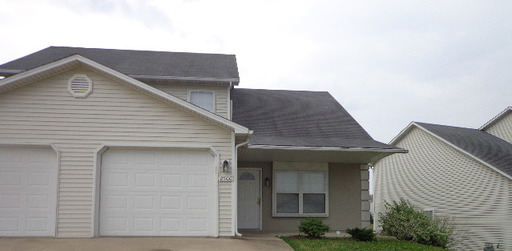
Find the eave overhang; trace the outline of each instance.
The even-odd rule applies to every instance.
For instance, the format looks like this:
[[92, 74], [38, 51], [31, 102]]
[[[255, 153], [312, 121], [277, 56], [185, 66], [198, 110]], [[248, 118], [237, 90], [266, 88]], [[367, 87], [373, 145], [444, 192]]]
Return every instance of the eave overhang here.
[[397, 153], [407, 153], [408, 151], [404, 149], [396, 148], [385, 149], [379, 148], [366, 148], [322, 147], [296, 146], [254, 145], [248, 145], [246, 148], [240, 149], [239, 153], [241, 161], [297, 161], [320, 162], [349, 163], [365, 163], [363, 164], [373, 163], [387, 156]]

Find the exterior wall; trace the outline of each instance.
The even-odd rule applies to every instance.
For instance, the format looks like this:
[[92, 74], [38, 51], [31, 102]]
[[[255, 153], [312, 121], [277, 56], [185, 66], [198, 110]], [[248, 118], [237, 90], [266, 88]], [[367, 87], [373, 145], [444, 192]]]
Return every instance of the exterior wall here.
[[[91, 237], [94, 233], [95, 187], [95, 151], [103, 144], [136, 145], [149, 146], [158, 144], [162, 145], [211, 146], [221, 155], [221, 159], [231, 160], [234, 142], [230, 131], [148, 96], [86, 68], [77, 68], [23, 87], [0, 94], [0, 143], [41, 144], [53, 144], [61, 150], [58, 198], [57, 237]], [[219, 227], [221, 235], [232, 235], [231, 200], [232, 183], [219, 183], [219, 191]], [[67, 90], [67, 80], [76, 73], [87, 74], [94, 82], [93, 92], [86, 98], [74, 98]]]
[[[340, 230], [344, 232], [347, 228], [360, 227], [368, 223], [362, 223], [362, 215], [367, 215], [369, 226], [369, 203], [362, 201], [362, 194], [368, 194], [368, 178], [364, 176], [364, 170], [362, 171], [360, 165], [349, 164], [329, 163], [329, 217], [323, 218], [324, 223], [329, 225], [332, 231]], [[298, 226], [301, 220], [306, 219], [301, 217], [272, 217], [272, 187], [266, 187], [262, 186], [262, 230], [266, 232], [272, 232], [287, 231], [298, 232]], [[247, 168], [262, 168], [262, 181], [267, 177], [272, 179], [272, 162], [242, 162], [237, 166]], [[366, 185], [362, 184], [361, 179], [366, 180]], [[362, 189], [363, 185], [367, 189]]]
[[509, 142], [512, 142], [512, 112], [509, 112], [509, 113], [498, 121], [494, 123], [491, 127], [487, 128], [485, 131], [505, 140]]
[[211, 85], [202, 84], [180, 83], [154, 83], [148, 82], [148, 84], [156, 88], [173, 95], [186, 101], [188, 101], [189, 97], [189, 91], [193, 90], [197, 90], [214, 91], [215, 101], [215, 112], [219, 115], [226, 118], [230, 119], [230, 115], [231, 111], [230, 107], [229, 86]]
[[461, 235], [463, 242], [457, 246], [457, 250], [482, 250], [485, 242], [494, 242], [505, 243], [506, 247], [502, 250], [512, 250], [510, 239], [512, 232], [512, 181], [439, 140], [421, 129], [413, 128], [396, 146], [409, 150], [409, 154], [396, 154], [385, 158], [376, 163], [374, 169], [376, 182], [375, 205], [375, 222], [378, 226], [379, 214], [384, 212], [384, 202], [391, 202], [404, 198], [423, 209], [433, 209], [436, 216], [453, 218]]

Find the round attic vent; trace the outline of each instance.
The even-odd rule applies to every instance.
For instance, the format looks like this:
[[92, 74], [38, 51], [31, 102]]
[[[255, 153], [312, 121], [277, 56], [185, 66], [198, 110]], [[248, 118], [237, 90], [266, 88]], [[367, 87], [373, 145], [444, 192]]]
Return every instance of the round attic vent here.
[[68, 84], [68, 91], [75, 97], [87, 97], [92, 91], [93, 82], [92, 81], [87, 75], [83, 74], [75, 74], [69, 79]]

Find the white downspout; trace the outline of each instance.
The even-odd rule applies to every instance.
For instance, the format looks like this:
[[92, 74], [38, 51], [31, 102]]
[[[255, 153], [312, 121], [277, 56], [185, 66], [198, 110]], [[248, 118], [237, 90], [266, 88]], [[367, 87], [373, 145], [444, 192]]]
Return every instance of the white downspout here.
[[236, 184], [234, 187], [234, 197], [233, 195], [234, 201], [234, 205], [235, 209], [233, 210], [234, 214], [234, 216], [233, 214], [234, 220], [235, 236], [240, 237], [242, 236], [242, 234], [238, 232], [238, 200], [237, 202], [238, 196], [238, 179], [237, 181], [238, 175], [237, 176], [238, 166], [238, 149], [243, 146], [247, 145], [249, 142], [250, 137], [253, 132], [254, 131], [249, 131], [248, 137], [247, 137], [246, 141], [239, 144], [235, 146], [234, 160], [233, 163], [233, 175], [236, 182]]

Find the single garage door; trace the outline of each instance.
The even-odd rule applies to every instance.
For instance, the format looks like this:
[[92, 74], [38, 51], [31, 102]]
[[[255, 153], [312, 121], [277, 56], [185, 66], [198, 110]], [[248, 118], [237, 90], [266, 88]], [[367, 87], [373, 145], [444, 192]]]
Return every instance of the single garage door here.
[[0, 146], [0, 236], [55, 236], [56, 211], [57, 173], [57, 154], [49, 147], [12, 147]]
[[100, 235], [105, 236], [212, 236], [214, 232], [214, 215], [215, 181], [213, 156], [207, 151], [190, 151], [154, 149], [109, 149], [103, 155], [102, 161], [100, 205]]

